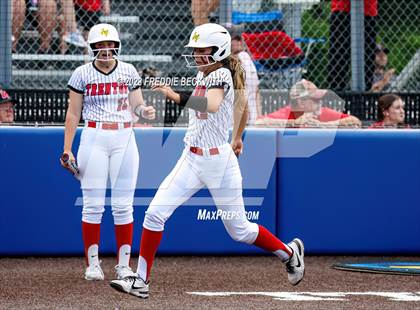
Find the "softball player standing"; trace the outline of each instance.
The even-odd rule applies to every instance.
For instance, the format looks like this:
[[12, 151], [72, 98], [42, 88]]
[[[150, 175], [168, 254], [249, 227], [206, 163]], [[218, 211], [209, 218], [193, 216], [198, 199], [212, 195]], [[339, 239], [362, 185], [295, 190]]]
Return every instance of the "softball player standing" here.
[[[208, 23], [197, 27], [193, 30], [187, 47], [194, 49], [192, 55], [185, 55], [188, 67], [198, 67], [197, 84], [193, 93], [176, 93], [169, 86], [155, 85], [154, 90], [160, 91], [178, 104], [189, 108], [189, 126], [184, 140], [185, 148], [174, 169], [164, 180], [146, 212], [141, 241], [137, 275], [111, 281], [111, 286], [120, 291], [142, 298], [147, 298], [149, 293], [149, 278], [154, 257], [162, 237], [165, 223], [174, 211], [202, 187], [207, 186], [212, 195], [217, 208], [237, 216], [223, 220], [226, 230], [234, 240], [254, 245], [274, 253], [285, 263], [290, 283], [296, 285], [302, 280], [304, 273], [304, 249], [302, 241], [295, 239], [287, 245], [283, 243], [264, 227], [247, 221], [242, 194], [242, 179], [237, 158], [243, 147], [241, 136], [247, 120], [246, 101], [244, 94], [244, 75], [239, 60], [231, 56], [231, 38], [227, 30], [220, 25]], [[232, 117], [234, 118], [234, 127], [231, 144], [228, 143], [229, 127]]]
[[72, 151], [73, 140], [81, 114], [85, 123], [81, 136], [77, 159], [78, 166], [80, 173], [76, 176], [80, 179], [83, 196], [82, 229], [87, 267], [85, 273], [85, 280], [103, 280], [104, 276], [98, 256], [98, 249], [100, 233], [100, 224], [104, 210], [106, 189], [109, 176], [112, 194], [111, 202], [116, 234], [118, 263], [116, 267], [117, 278], [121, 279], [132, 274], [129, 264], [131, 250], [133, 223], [133, 199], [137, 177], [139, 158], [135, 137], [132, 128], [132, 112], [148, 119], [153, 119], [155, 114], [154, 108], [145, 106], [140, 88], [128, 86], [124, 81], [138, 79], [139, 75], [133, 65], [117, 60], [122, 47], [117, 30], [110, 24], [98, 24], [91, 28], [88, 38], [89, 51], [94, 60], [77, 68], [72, 75], [68, 83], [70, 99], [66, 117], [65, 128], [64, 150], [61, 162], [64, 168], [77, 167]]

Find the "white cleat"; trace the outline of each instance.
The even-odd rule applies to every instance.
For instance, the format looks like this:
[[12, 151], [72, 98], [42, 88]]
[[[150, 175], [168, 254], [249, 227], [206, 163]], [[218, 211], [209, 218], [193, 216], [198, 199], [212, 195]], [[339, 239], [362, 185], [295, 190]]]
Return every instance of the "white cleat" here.
[[296, 285], [300, 283], [303, 277], [305, 272], [304, 257], [304, 247], [303, 243], [300, 239], [296, 238], [287, 245], [293, 250], [293, 253], [289, 260], [286, 263], [286, 269], [288, 273], [288, 280], [292, 285]]
[[85, 273], [85, 279], [88, 280], [104, 280], [104, 274], [99, 264], [98, 265], [94, 265], [90, 266], [87, 267]]
[[136, 275], [129, 266], [124, 266], [116, 265], [115, 267], [116, 277], [117, 275], [117, 280], [121, 280], [127, 277], [133, 276], [137, 276]]
[[113, 280], [110, 282], [110, 286], [121, 292], [127, 293], [140, 298], [148, 298], [149, 294], [149, 283], [145, 283], [136, 273], [135, 276], [130, 276], [120, 280]]

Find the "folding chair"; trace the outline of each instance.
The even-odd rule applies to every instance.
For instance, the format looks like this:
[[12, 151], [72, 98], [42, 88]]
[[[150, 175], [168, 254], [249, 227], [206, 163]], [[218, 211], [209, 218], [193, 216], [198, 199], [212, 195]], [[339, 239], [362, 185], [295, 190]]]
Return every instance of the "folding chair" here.
[[[265, 27], [266, 31], [249, 31], [249, 27], [245, 26], [245, 31], [242, 36], [254, 61], [261, 80], [261, 84], [268, 88], [281, 89], [288, 89], [298, 81], [302, 79], [302, 76], [305, 71], [305, 67], [308, 63], [308, 57], [313, 44], [326, 41], [325, 39], [303, 38], [297, 38], [293, 39], [284, 32], [271, 27]], [[267, 26], [266, 22], [281, 21], [283, 14], [279, 11], [252, 13], [242, 13], [234, 11], [232, 17], [233, 24], [247, 25], [247, 23], [257, 23]], [[304, 44], [306, 49], [303, 49], [297, 44]]]

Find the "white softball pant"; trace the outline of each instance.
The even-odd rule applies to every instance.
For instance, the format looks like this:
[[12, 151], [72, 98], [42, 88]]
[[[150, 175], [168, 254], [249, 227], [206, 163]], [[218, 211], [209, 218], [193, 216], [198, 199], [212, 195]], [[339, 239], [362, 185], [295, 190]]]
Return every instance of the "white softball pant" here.
[[104, 210], [106, 190], [109, 176], [109, 188], [111, 188], [111, 200], [112, 212], [115, 225], [123, 225], [133, 222], [133, 197], [136, 186], [139, 163], [139, 156], [134, 133], [132, 128], [128, 128], [116, 130], [107, 130], [96, 128], [85, 127], [82, 132], [79, 149], [77, 156], [81, 179], [81, 187], [83, 194], [83, 201], [82, 222], [97, 224], [101, 222], [102, 216]]
[[230, 236], [236, 241], [244, 242], [250, 244], [254, 243], [259, 231], [257, 224], [249, 222], [246, 217], [242, 193], [242, 178], [237, 159], [228, 143], [218, 148], [220, 153], [217, 155], [206, 154], [202, 156], [192, 153], [188, 147], [186, 147], [176, 165], [160, 186], [146, 213], [143, 225], [145, 228], [154, 231], [163, 231], [165, 223], [175, 210], [197, 192], [201, 187], [207, 186], [213, 198], [215, 204], [218, 209], [236, 215], [231, 218], [227, 217], [222, 219], [225, 227]]

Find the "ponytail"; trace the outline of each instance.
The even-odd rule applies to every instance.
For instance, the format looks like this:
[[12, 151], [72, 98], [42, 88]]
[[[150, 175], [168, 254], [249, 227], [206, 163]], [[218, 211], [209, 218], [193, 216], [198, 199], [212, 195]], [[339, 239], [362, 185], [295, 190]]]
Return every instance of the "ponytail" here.
[[244, 90], [245, 88], [245, 73], [244, 71], [241, 63], [237, 56], [231, 56], [228, 58], [229, 64], [229, 68], [232, 74], [233, 81], [235, 89], [238, 90]]
[[[233, 137], [235, 137], [238, 130], [242, 133], [243, 127], [246, 122], [248, 115], [248, 106], [247, 97], [245, 93], [245, 73], [241, 63], [237, 56], [230, 55], [226, 60], [225, 65], [230, 71], [232, 76], [234, 88], [234, 114], [233, 133]], [[241, 126], [241, 122], [244, 122], [243, 117], [244, 112], [246, 115], [245, 122]]]
[[237, 56], [230, 55], [225, 62], [226, 67], [230, 70], [232, 76], [234, 88], [234, 99], [235, 97], [234, 105], [235, 107], [239, 104], [240, 107], [244, 107], [247, 102], [245, 92], [245, 73], [241, 63]]

